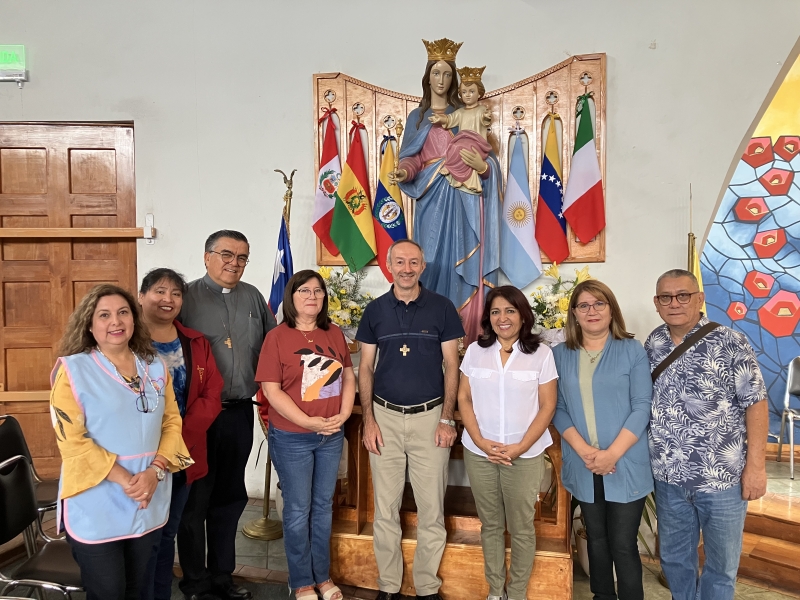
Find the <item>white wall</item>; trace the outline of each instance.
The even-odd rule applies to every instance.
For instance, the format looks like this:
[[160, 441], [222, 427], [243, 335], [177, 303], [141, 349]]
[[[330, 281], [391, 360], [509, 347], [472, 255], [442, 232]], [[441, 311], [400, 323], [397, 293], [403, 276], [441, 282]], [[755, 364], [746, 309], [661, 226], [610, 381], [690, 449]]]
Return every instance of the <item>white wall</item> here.
[[[28, 0], [24, 2], [0, 1], [0, 44], [25, 44], [31, 80], [21, 91], [15, 84], [0, 83], [0, 121], [135, 121], [137, 217], [142, 226], [145, 213], [154, 213], [159, 237], [155, 245], [139, 244], [139, 273], [155, 266], [173, 266], [192, 279], [202, 273], [202, 244], [208, 233], [222, 227], [240, 229], [251, 239], [253, 259], [245, 277], [268, 294], [284, 183], [272, 170], [297, 168], [292, 223], [295, 268], [313, 267], [315, 254], [310, 222], [314, 190], [312, 73], [341, 71], [382, 87], [418, 95], [426, 57], [420, 38], [448, 37], [465, 42], [459, 54], [459, 64], [487, 64], [485, 83], [490, 91], [538, 72], [575, 53], [608, 53], [607, 152], [607, 263], [590, 268], [617, 293], [630, 327], [641, 339], [659, 321], [650, 301], [657, 273], [685, 264], [689, 182], [694, 185], [694, 230], [702, 236], [737, 149], [799, 35], [800, 3], [793, 0], [672, 0], [668, 2], [565, 0], [559, 2], [530, 0], [456, 1], [424, 0], [276, 1], [140, 0], [135, 2]], [[375, 291], [386, 289], [377, 269], [368, 280]]]

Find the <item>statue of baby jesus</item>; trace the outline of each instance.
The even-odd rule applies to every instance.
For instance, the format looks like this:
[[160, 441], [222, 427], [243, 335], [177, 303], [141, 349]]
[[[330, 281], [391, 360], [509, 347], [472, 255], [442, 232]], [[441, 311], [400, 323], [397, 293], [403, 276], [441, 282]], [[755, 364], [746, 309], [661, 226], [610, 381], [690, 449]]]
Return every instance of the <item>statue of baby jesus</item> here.
[[478, 68], [465, 67], [457, 70], [460, 78], [459, 94], [465, 105], [449, 114], [435, 114], [428, 118], [434, 124], [440, 123], [445, 129], [459, 128], [459, 133], [449, 142], [445, 155], [445, 161], [440, 173], [446, 176], [451, 186], [455, 188], [462, 188], [469, 193], [482, 194], [481, 175], [463, 161], [461, 154], [462, 150], [477, 151], [485, 161], [491, 149], [487, 139], [489, 128], [492, 119], [491, 112], [488, 107], [478, 102], [486, 92], [481, 80], [485, 66]]

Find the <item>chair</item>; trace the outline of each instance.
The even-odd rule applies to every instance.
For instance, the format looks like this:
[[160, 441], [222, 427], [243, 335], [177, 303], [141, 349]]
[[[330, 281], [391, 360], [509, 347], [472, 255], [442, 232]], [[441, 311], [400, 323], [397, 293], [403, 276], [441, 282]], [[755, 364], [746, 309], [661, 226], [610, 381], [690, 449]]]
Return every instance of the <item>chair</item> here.
[[[70, 547], [65, 540], [54, 540], [46, 543], [16, 568], [11, 577], [0, 571], [0, 594], [5, 595], [20, 586], [43, 590], [49, 590], [58, 592], [67, 599], [71, 598], [71, 593], [83, 591], [80, 570], [72, 555]], [[8, 542], [33, 525], [40, 534], [36, 499], [31, 465], [25, 456], [19, 455], [0, 462], [0, 545]]]
[[787, 417], [789, 422], [790, 469], [790, 478], [794, 480], [794, 419], [800, 420], [800, 410], [790, 408], [790, 399], [792, 395], [796, 396], [800, 396], [800, 357], [795, 357], [788, 366], [786, 391], [784, 398], [784, 406], [781, 418], [781, 425], [778, 440], [778, 448], [777, 461], [781, 462], [783, 439]]
[[[16, 419], [9, 415], [0, 415], [0, 461], [19, 455], [24, 456], [31, 467], [34, 483], [34, 487], [39, 517], [38, 523], [44, 539], [49, 540], [50, 538], [44, 534], [41, 526], [44, 513], [57, 507], [58, 487], [58, 479], [43, 480], [38, 474], [33, 465], [32, 458], [21, 427]], [[32, 545], [35, 541], [34, 530], [30, 530], [25, 534], [26, 548], [30, 557], [36, 549]]]

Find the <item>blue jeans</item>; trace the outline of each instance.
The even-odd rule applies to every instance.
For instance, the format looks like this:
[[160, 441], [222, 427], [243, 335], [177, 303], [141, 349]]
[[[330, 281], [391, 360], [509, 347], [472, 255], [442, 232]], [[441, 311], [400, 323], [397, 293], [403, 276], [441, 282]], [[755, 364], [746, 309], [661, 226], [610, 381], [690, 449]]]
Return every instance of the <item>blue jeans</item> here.
[[155, 545], [147, 566], [147, 573], [146, 584], [142, 587], [140, 600], [170, 600], [172, 593], [173, 567], [175, 555], [175, 539], [185, 504], [188, 498], [191, 484], [186, 485], [186, 475], [184, 471], [180, 471], [172, 475], [172, 494], [168, 521], [162, 529], [160, 544]]
[[[730, 600], [734, 598], [735, 580], [739, 565], [747, 503], [742, 499], [740, 483], [724, 491], [709, 493], [692, 491], [656, 480], [655, 486], [661, 565], [668, 582], [674, 600]], [[705, 559], [702, 575], [698, 578], [698, 543], [701, 529], [703, 535]]]
[[283, 517], [284, 543], [289, 572], [289, 584], [292, 589], [323, 583], [330, 579], [330, 542], [332, 523], [332, 507], [344, 437], [343, 430], [329, 436], [314, 433], [294, 433], [281, 430], [269, 425], [269, 450], [279, 478], [284, 502]]

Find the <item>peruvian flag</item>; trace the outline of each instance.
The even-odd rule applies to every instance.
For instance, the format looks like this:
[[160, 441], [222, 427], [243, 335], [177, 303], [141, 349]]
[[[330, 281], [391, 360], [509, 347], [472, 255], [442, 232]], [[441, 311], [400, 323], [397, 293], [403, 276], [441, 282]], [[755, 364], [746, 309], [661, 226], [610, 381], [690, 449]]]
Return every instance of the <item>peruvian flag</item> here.
[[578, 98], [576, 114], [578, 122], [571, 166], [563, 202], [564, 216], [581, 243], [587, 243], [601, 232], [605, 227], [604, 198], [600, 168], [596, 150], [589, 103], [589, 93]]
[[323, 108], [324, 116], [319, 120], [320, 124], [326, 123], [320, 167], [317, 182], [318, 186], [315, 196], [312, 229], [325, 247], [333, 255], [339, 255], [339, 250], [331, 237], [330, 232], [335, 202], [335, 196], [341, 176], [341, 167], [336, 140], [335, 125], [332, 117], [336, 110]]

